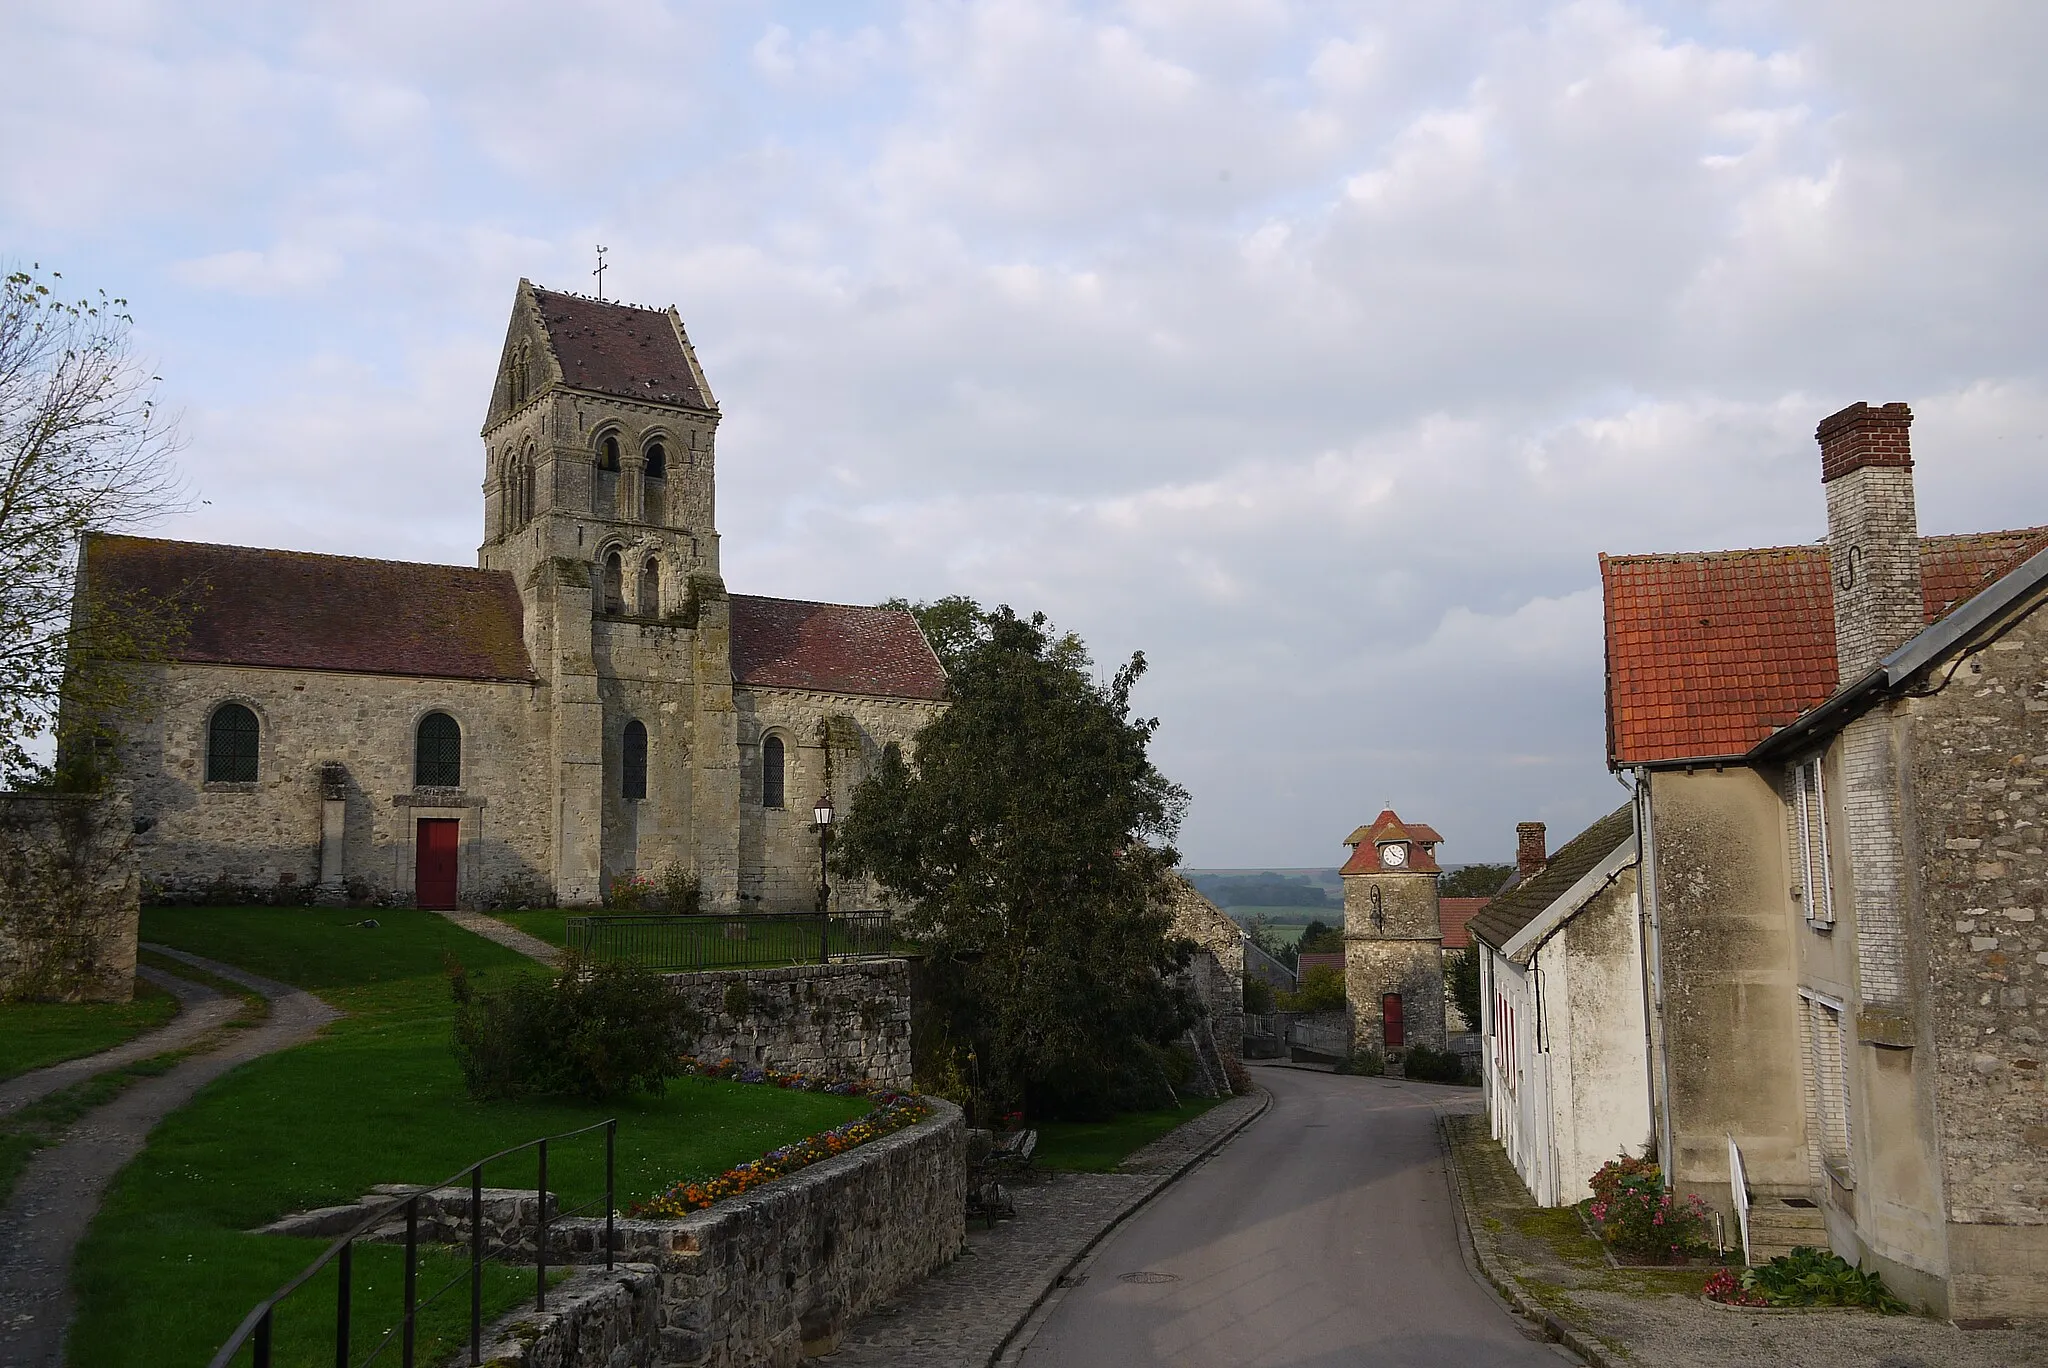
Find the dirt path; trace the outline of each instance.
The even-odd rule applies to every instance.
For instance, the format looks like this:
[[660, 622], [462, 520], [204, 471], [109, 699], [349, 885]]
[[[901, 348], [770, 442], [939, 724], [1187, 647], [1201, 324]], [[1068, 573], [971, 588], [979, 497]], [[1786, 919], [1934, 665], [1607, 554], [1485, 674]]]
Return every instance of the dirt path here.
[[8, 1115], [58, 1090], [135, 1061], [181, 1049], [198, 1040], [234, 1016], [241, 1004], [202, 984], [194, 983], [148, 966], [139, 967], [137, 976], [175, 995], [181, 1004], [179, 1014], [164, 1026], [99, 1053], [62, 1062], [22, 1074], [0, 1083], [0, 1116]]
[[[73, 1126], [61, 1142], [39, 1153], [26, 1169], [0, 1219], [0, 1368], [59, 1368], [63, 1364], [65, 1333], [75, 1308], [69, 1275], [72, 1256], [113, 1177], [141, 1151], [152, 1128], [171, 1112], [186, 1104], [200, 1088], [242, 1063], [302, 1042], [340, 1014], [313, 995], [214, 961], [153, 945], [153, 950], [262, 993], [271, 1003], [270, 1017], [258, 1026], [232, 1034], [216, 1049], [187, 1060], [161, 1076], [142, 1081]], [[119, 1048], [131, 1049], [151, 1037]]]
[[463, 929], [551, 967], [559, 965], [562, 953], [559, 948], [488, 915], [466, 911], [442, 910], [437, 913]]

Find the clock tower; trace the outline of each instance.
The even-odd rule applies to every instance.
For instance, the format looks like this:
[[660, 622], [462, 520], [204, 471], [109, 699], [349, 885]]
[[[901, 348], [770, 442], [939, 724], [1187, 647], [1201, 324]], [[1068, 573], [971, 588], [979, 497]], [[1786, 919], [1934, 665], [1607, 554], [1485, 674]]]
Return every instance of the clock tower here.
[[1442, 839], [1431, 827], [1403, 822], [1390, 808], [1345, 839], [1352, 852], [1341, 871], [1345, 895], [1346, 991], [1353, 1016], [1355, 1047], [1379, 1049], [1390, 1064], [1416, 1044], [1440, 1051], [1448, 1047], [1438, 894], [1439, 866], [1433, 852]]

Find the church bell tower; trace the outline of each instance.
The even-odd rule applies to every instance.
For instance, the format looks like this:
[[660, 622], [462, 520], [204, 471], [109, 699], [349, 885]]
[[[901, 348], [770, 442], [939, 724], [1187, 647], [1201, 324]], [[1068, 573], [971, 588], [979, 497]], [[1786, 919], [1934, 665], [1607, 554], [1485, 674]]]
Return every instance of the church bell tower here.
[[1378, 1049], [1389, 1063], [1397, 1062], [1409, 1048], [1420, 1045], [1437, 1051], [1448, 1048], [1438, 892], [1439, 866], [1433, 852], [1442, 839], [1431, 827], [1404, 822], [1389, 808], [1346, 838], [1352, 853], [1341, 871], [1345, 895], [1345, 950], [1347, 999], [1353, 1014], [1355, 1048]]

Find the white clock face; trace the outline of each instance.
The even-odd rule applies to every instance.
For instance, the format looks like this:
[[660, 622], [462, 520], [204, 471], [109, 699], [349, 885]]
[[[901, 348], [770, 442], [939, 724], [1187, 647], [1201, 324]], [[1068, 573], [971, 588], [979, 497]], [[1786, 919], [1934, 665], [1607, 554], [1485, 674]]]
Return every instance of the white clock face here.
[[1407, 848], [1404, 844], [1395, 843], [1382, 847], [1382, 860], [1384, 865], [1389, 868], [1404, 868], [1407, 862]]

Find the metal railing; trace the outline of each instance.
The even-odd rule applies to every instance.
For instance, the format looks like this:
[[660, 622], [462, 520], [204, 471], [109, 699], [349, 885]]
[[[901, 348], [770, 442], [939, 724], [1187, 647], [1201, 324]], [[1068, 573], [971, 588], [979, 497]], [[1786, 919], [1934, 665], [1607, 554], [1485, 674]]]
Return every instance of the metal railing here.
[[567, 948], [589, 961], [623, 961], [662, 971], [692, 971], [731, 968], [756, 968], [803, 963], [825, 963], [836, 958], [885, 958], [896, 952], [891, 912], [855, 911], [822, 916], [815, 913], [757, 913], [729, 917], [677, 914], [602, 914], [567, 919]]
[[[367, 1368], [395, 1342], [400, 1346], [400, 1368], [414, 1368], [419, 1314], [466, 1279], [469, 1284], [469, 1365], [481, 1365], [484, 1267], [490, 1256], [485, 1247], [483, 1167], [529, 1149], [538, 1149], [534, 1308], [546, 1310], [550, 1226], [602, 1202], [605, 1215], [604, 1246], [606, 1269], [614, 1268], [616, 1229], [616, 1117], [580, 1129], [529, 1141], [480, 1159], [443, 1182], [411, 1189], [370, 1211], [287, 1284], [249, 1312], [236, 1331], [211, 1360], [208, 1368], [227, 1368], [244, 1348], [251, 1349], [253, 1368], [272, 1368], [272, 1344], [275, 1315], [280, 1304], [332, 1263], [338, 1272], [333, 1361], [337, 1368]], [[405, 1219], [402, 1306], [400, 1317], [362, 1360], [352, 1361], [353, 1250], [356, 1243], [402, 1212]], [[470, 1189], [468, 1268], [423, 1299], [417, 1295], [421, 1198], [466, 1181]], [[602, 1129], [605, 1133], [605, 1190], [602, 1198], [551, 1215], [549, 1211], [549, 1143], [571, 1139]], [[508, 1245], [495, 1253], [518, 1253]]]

